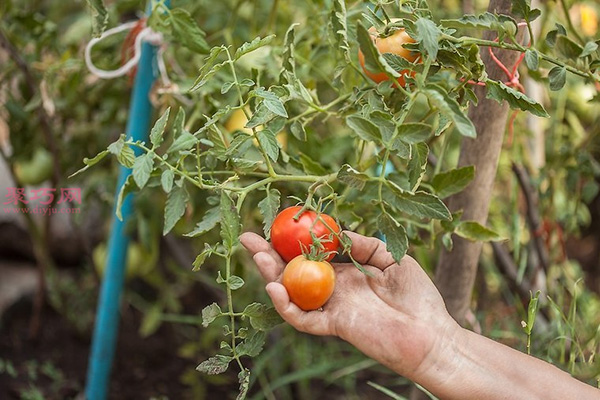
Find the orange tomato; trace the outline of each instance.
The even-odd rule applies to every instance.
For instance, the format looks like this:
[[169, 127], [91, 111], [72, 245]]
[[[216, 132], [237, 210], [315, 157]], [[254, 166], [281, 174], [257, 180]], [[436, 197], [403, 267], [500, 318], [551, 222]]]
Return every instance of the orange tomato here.
[[[403, 46], [407, 43], [415, 43], [415, 40], [409, 36], [403, 28], [397, 30], [387, 37], [379, 37], [375, 27], [371, 27], [369, 31], [373, 40], [375, 45], [381, 54], [389, 53], [394, 54], [411, 62], [415, 62], [419, 58], [419, 54], [412, 51]], [[390, 79], [384, 72], [370, 72], [365, 66], [365, 61], [363, 53], [359, 48], [358, 58], [361, 66], [366, 75], [372, 80], [377, 83]], [[402, 75], [396, 79], [403, 88], [406, 84], [404, 77], [407, 75], [414, 76], [416, 72], [407, 70], [402, 70], [398, 72]]]
[[316, 310], [324, 305], [332, 295], [335, 285], [335, 273], [333, 267], [327, 261], [320, 261], [308, 260], [304, 255], [300, 255], [289, 262], [284, 270], [282, 278], [282, 282], [288, 293], [291, 301], [304, 311]]

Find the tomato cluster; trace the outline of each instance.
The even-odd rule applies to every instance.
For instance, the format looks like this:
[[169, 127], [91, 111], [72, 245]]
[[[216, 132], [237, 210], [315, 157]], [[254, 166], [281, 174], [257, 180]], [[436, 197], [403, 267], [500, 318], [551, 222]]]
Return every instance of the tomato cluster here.
[[[332, 259], [339, 245], [338, 236], [341, 230], [335, 220], [326, 214], [318, 214], [311, 210], [304, 210], [297, 219], [293, 218], [303, 209], [299, 205], [285, 209], [276, 216], [271, 229], [271, 239], [273, 247], [287, 264], [282, 277], [282, 282], [288, 292], [291, 301], [305, 311], [316, 310], [325, 304], [332, 294], [335, 286], [335, 271], [328, 261]], [[302, 252], [308, 252], [313, 242], [313, 236], [319, 240], [320, 244], [316, 256], [313, 251], [308, 257]]]

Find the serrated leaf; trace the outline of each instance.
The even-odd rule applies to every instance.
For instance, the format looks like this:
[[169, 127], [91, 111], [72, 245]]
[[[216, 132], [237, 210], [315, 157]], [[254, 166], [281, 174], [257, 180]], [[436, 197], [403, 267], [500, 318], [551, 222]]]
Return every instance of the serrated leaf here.
[[456, 100], [450, 97], [444, 89], [438, 85], [432, 84], [425, 90], [425, 93], [429, 99], [433, 106], [437, 108], [445, 115], [451, 119], [457, 129], [462, 135], [473, 138], [477, 136], [475, 127], [468, 117], [465, 114]]
[[386, 246], [387, 250], [391, 253], [395, 261], [399, 263], [406, 253], [408, 249], [408, 239], [404, 227], [388, 214], [381, 214], [378, 220], [378, 227], [385, 236]]
[[327, 174], [327, 170], [322, 166], [318, 163], [312, 159], [308, 155], [303, 153], [299, 153], [299, 160], [302, 166], [304, 171], [308, 174], [317, 175], [323, 175]]
[[337, 175], [338, 180], [343, 183], [347, 185], [355, 188], [359, 190], [363, 189], [367, 181], [371, 178], [367, 175], [358, 171], [348, 164], [344, 164], [340, 170]]
[[471, 241], [495, 241], [504, 240], [501, 236], [492, 230], [474, 221], [461, 221], [457, 226], [455, 230], [456, 234], [461, 237]]
[[558, 23], [555, 24], [556, 29], [549, 31], [546, 36], [545, 40], [547, 44], [551, 47], [554, 47], [556, 43], [557, 37], [559, 35], [566, 35], [567, 33], [566, 28], [562, 25]]
[[[171, 108], [169, 106], [155, 123], [151, 130], [150, 134], [150, 138], [153, 148], [159, 147], [163, 140], [163, 134], [167, 124]], [[181, 112], [182, 108], [181, 107], [179, 112]]]
[[441, 25], [447, 28], [470, 28], [492, 30], [498, 31], [500, 33], [508, 32], [514, 35], [517, 31], [517, 24], [515, 20], [508, 16], [504, 15], [497, 15], [487, 12], [479, 15], [465, 15], [459, 19], [440, 20]]
[[527, 66], [530, 70], [537, 71], [539, 66], [539, 56], [538, 52], [534, 49], [528, 49], [525, 53], [525, 59]]
[[427, 18], [418, 18], [415, 23], [417, 36], [418, 41], [422, 44], [424, 49], [431, 59], [436, 59], [439, 47], [439, 43], [438, 42], [442, 32], [436, 24], [431, 20]]
[[[283, 70], [290, 72], [295, 77], [295, 61], [294, 57], [295, 41], [295, 27], [299, 25], [298, 23], [293, 23], [288, 29], [285, 34], [283, 50], [282, 58], [282, 62]], [[285, 76], [287, 80], [287, 75], [283, 74], [281, 76]]]
[[243, 369], [243, 370], [238, 373], [239, 391], [238, 395], [235, 400], [245, 400], [249, 388], [250, 378], [250, 370], [246, 368]]
[[183, 131], [180, 136], [176, 138], [167, 151], [168, 154], [176, 153], [176, 152], [188, 150], [198, 143], [198, 139], [190, 133], [186, 131]]
[[279, 145], [277, 141], [274, 133], [267, 129], [257, 132], [257, 139], [269, 158], [275, 162], [276, 162], [279, 156]]
[[578, 44], [569, 38], [565, 35], [557, 34], [556, 39], [555, 50], [561, 55], [566, 58], [571, 59], [575, 59], [579, 57], [583, 52], [583, 48]]
[[453, 169], [436, 175], [433, 179], [431, 184], [439, 198], [443, 199], [461, 191], [473, 180], [475, 172], [475, 166], [467, 166], [461, 168]]
[[347, 126], [359, 136], [362, 140], [369, 141], [373, 141], [380, 144], [382, 138], [380, 130], [377, 126], [367, 119], [357, 114], [347, 116], [346, 121]]
[[227, 281], [227, 283], [228, 287], [232, 290], [236, 290], [240, 288], [245, 284], [244, 280], [240, 277], [235, 275], [231, 275]]
[[220, 374], [225, 372], [228, 368], [229, 364], [233, 359], [232, 357], [223, 355], [216, 355], [203, 362], [196, 367], [196, 370], [211, 375]]
[[184, 214], [188, 199], [188, 194], [184, 187], [177, 186], [168, 194], [165, 207], [164, 218], [163, 236], [170, 232], [175, 225]]
[[92, 14], [92, 28], [94, 37], [100, 37], [105, 30], [108, 24], [108, 12], [102, 0], [86, 0]]
[[393, 199], [387, 195], [385, 197], [386, 201], [400, 211], [418, 218], [429, 219], [449, 220], [452, 218], [451, 214], [445, 204], [437, 197], [429, 193], [421, 191], [412, 194], [407, 192], [401, 193], [395, 191]]
[[486, 80], [486, 87], [487, 89], [486, 98], [493, 99], [501, 103], [505, 99], [512, 109], [519, 109], [523, 111], [527, 111], [539, 117], [547, 117], [549, 116], [543, 106], [523, 93], [512, 88], [501, 82], [490, 80]]
[[550, 84], [549, 86], [552, 91], [557, 91], [563, 88], [566, 82], [566, 67], [556, 66], [550, 70], [548, 77], [549, 77]]
[[371, 35], [359, 20], [357, 26], [357, 39], [359, 44], [360, 50], [363, 54], [365, 62], [365, 67], [368, 71], [376, 73], [379, 72], [384, 71], [396, 78], [401, 75], [395, 69], [391, 67], [375, 46]]
[[240, 235], [240, 217], [234, 203], [227, 192], [222, 191], [221, 195], [220, 210], [221, 218], [220, 222], [221, 228], [221, 236], [226, 249], [231, 250], [238, 242], [238, 238]]
[[266, 305], [256, 302], [255, 302], [246, 306], [243, 312], [243, 315], [249, 317], [259, 317], [263, 314], [267, 307]]
[[263, 228], [266, 240], [270, 240], [270, 233], [273, 222], [280, 206], [280, 201], [281, 193], [276, 189], [269, 189], [266, 197], [258, 203], [258, 207], [260, 212], [263, 217], [264, 223]]
[[145, 186], [149, 179], [153, 168], [154, 157], [154, 153], [150, 152], [151, 153], [146, 153], [136, 158], [133, 165], [132, 174], [137, 186], [141, 189]]
[[201, 235], [209, 231], [215, 227], [219, 222], [221, 218], [221, 211], [219, 207], [215, 207], [207, 210], [202, 219], [196, 226], [194, 230], [184, 235], [188, 237], [196, 237]]
[[276, 115], [286, 118], [288, 117], [288, 115], [284, 105], [280, 98], [274, 93], [260, 89], [256, 89], [255, 92], [257, 96], [263, 99], [262, 104], [270, 111]]
[[234, 57], [234, 61], [237, 60], [244, 55], [256, 50], [262, 47], [271, 43], [275, 39], [276, 35], [272, 34], [264, 38], [256, 37], [253, 41], [244, 43], [241, 47], [236, 50]]
[[203, 308], [202, 313], [202, 324], [205, 328], [209, 326], [217, 317], [221, 316], [222, 312], [221, 308], [220, 307], [217, 303], [213, 303]]
[[173, 35], [177, 42], [183, 45], [194, 52], [202, 54], [209, 54], [210, 47], [205, 39], [205, 34], [199, 27], [188, 11], [180, 8], [175, 8], [170, 11], [169, 16], [170, 16], [169, 20], [172, 27]]
[[350, 62], [350, 46], [348, 42], [347, 16], [345, 2], [344, 0], [333, 0], [333, 8], [330, 15], [330, 19], [337, 47], [343, 51], [344, 59], [348, 62]]
[[398, 139], [410, 144], [414, 144], [419, 142], [423, 142], [428, 139], [432, 132], [432, 126], [422, 123], [404, 123], [398, 126]]
[[254, 357], [258, 356], [263, 349], [264, 343], [265, 345], [266, 333], [263, 331], [254, 331], [251, 335], [238, 345], [236, 347], [236, 353], [240, 356], [245, 356]]
[[411, 145], [411, 158], [407, 165], [409, 182], [412, 191], [416, 190], [420, 183], [426, 171], [427, 163], [427, 158], [429, 153], [429, 149], [425, 142], [422, 142]]
[[226, 82], [222, 85], [221, 90], [221, 94], [225, 94], [229, 92], [229, 91], [235, 84], [235, 82], [231, 81], [230, 82]]
[[262, 305], [261, 309], [259, 314], [250, 317], [250, 323], [253, 328], [258, 330], [265, 331], [269, 330], [283, 322], [283, 320], [274, 308], [275, 307], [267, 307], [266, 305]]
[[192, 269], [193, 272], [197, 272], [201, 267], [209, 256], [214, 252], [212, 248], [206, 243], [205, 244], [205, 249], [199, 254], [196, 257], [192, 264], [193, 268]]
[[170, 169], [165, 169], [161, 175], [161, 185], [162, 187], [164, 192], [168, 194], [172, 189], [173, 185], [174, 177], [174, 172]]
[[119, 139], [108, 146], [107, 150], [111, 153], [117, 157], [117, 161], [122, 165], [127, 168], [131, 168], [135, 160], [135, 154], [133, 150], [125, 141], [125, 135], [121, 135]]
[[255, 128], [268, 122], [274, 119], [277, 115], [272, 112], [261, 102], [257, 107], [254, 113], [246, 124], [245, 127], [250, 129]]

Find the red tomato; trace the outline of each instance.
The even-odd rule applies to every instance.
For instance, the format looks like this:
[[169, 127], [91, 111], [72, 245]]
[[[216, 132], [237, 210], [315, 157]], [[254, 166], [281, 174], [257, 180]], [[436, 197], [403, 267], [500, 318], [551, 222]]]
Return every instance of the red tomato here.
[[[403, 45], [407, 43], [415, 43], [415, 40], [408, 35], [403, 28], [397, 30], [388, 37], [378, 37], [375, 27], [371, 27], [369, 31], [374, 42], [377, 48], [381, 54], [390, 53], [397, 55], [411, 62], [415, 62], [419, 58], [419, 54], [406, 49]], [[375, 82], [379, 83], [383, 81], [389, 80], [388, 76], [383, 72], [372, 72], [366, 69], [364, 57], [363, 53], [359, 50], [358, 56], [360, 65], [367, 76]], [[403, 88], [406, 84], [404, 77], [407, 75], [414, 76], [416, 72], [407, 70], [398, 71], [402, 75], [396, 79]]]
[[[337, 250], [339, 245], [339, 240], [332, 232], [340, 233], [340, 228], [332, 217], [323, 213], [318, 218], [317, 213], [311, 210], [307, 210], [295, 221], [294, 216], [303, 208], [299, 206], [294, 206], [285, 209], [276, 216], [271, 229], [271, 241], [273, 247], [286, 262], [290, 262], [294, 258], [302, 254], [302, 248], [307, 249], [313, 243], [311, 235], [311, 230], [317, 238], [324, 240], [322, 243], [326, 252], [332, 252]], [[327, 258], [327, 262], [336, 255], [332, 253]]]
[[289, 262], [284, 270], [282, 278], [282, 283], [285, 287], [289, 295], [291, 301], [304, 311], [316, 310], [325, 304], [331, 296], [334, 290], [335, 284], [335, 273], [333, 267], [327, 261], [315, 261], [306, 259], [305, 255], [299, 255]]

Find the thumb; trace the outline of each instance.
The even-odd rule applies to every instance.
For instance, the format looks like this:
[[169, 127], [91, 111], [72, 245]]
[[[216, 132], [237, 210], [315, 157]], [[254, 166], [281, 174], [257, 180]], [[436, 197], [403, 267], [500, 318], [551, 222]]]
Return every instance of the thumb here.
[[358, 262], [362, 264], [367, 264], [375, 267], [379, 269], [384, 270], [388, 267], [395, 264], [395, 261], [390, 253], [387, 251], [385, 243], [377, 238], [364, 236], [351, 231], [343, 231], [343, 234], [350, 238], [352, 242], [351, 251], [352, 257]]

